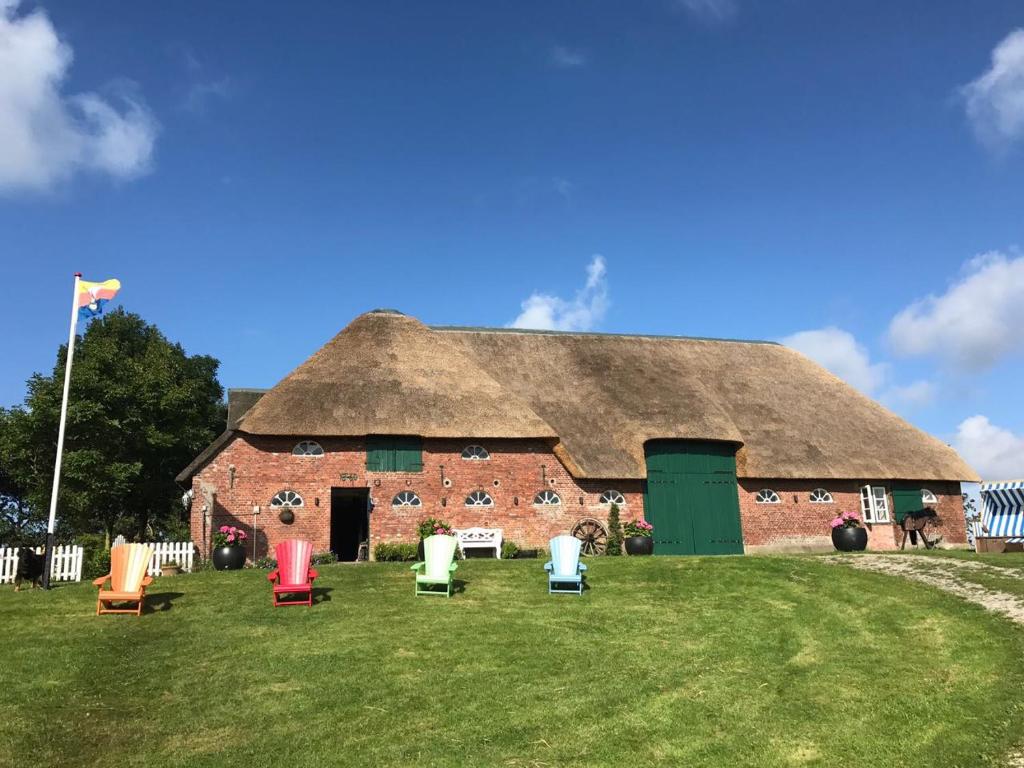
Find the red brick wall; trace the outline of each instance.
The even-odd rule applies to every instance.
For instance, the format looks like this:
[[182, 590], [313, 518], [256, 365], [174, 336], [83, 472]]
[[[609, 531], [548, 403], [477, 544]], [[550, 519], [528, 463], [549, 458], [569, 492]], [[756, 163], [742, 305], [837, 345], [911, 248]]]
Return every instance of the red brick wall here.
[[[503, 537], [522, 546], [543, 547], [552, 536], [566, 532], [582, 517], [607, 518], [608, 508], [598, 502], [600, 494], [611, 487], [625, 494], [622, 521], [643, 517], [641, 480], [599, 481], [575, 480], [542, 440], [479, 440], [490, 453], [489, 461], [466, 461], [460, 455], [468, 440], [424, 440], [422, 473], [367, 472], [364, 441], [356, 438], [321, 439], [324, 457], [292, 456], [291, 451], [298, 439], [237, 435], [193, 478], [192, 537], [202, 552], [207, 553], [211, 530], [224, 524], [239, 525], [252, 535], [253, 509], [258, 507], [255, 553], [261, 557], [283, 538], [304, 538], [313, 542], [315, 552], [330, 549], [330, 488], [369, 488], [374, 507], [370, 517], [370, 550], [379, 542], [416, 542], [418, 520], [430, 516], [442, 518], [458, 529], [475, 526], [503, 528]], [[746, 552], [831, 548], [829, 521], [841, 511], [860, 511], [859, 488], [869, 481], [810, 481], [739, 479], [739, 499]], [[936, 531], [949, 544], [967, 543], [959, 483], [923, 483], [937, 495], [940, 524]], [[295, 522], [285, 526], [270, 507], [271, 497], [284, 488], [301, 494], [305, 507], [295, 510]], [[894, 549], [903, 533], [895, 523], [869, 526], [869, 549]], [[403, 490], [415, 491], [424, 504], [418, 508], [392, 508], [391, 499]], [[466, 508], [464, 498], [474, 490], [486, 490], [494, 500], [494, 508]], [[551, 507], [534, 506], [533, 497], [544, 487], [558, 492], [563, 504]], [[833, 504], [811, 504], [808, 494], [818, 486], [832, 492]], [[768, 487], [779, 493], [781, 504], [756, 504], [757, 491]], [[202, 512], [214, 491], [212, 518]]]
[[[256, 554], [261, 557], [283, 538], [304, 538], [313, 542], [315, 552], [330, 548], [330, 488], [369, 488], [374, 507], [370, 517], [370, 550], [379, 542], [416, 542], [418, 520], [429, 516], [440, 517], [455, 527], [502, 527], [504, 539], [528, 547], [544, 547], [552, 536], [566, 532], [582, 517], [607, 518], [608, 506], [599, 504], [599, 494], [612, 487], [624, 494], [626, 502], [620, 514], [624, 521], [642, 516], [642, 485], [641, 481], [575, 481], [544, 442], [525, 440], [477, 441], [491, 453], [488, 461], [466, 461], [460, 455], [468, 440], [423, 440], [423, 471], [418, 473], [367, 472], [364, 441], [355, 437], [319, 440], [326, 453], [321, 457], [292, 456], [291, 451], [298, 439], [238, 435], [193, 478], [192, 537], [203, 553], [207, 552], [211, 529], [226, 524], [239, 526], [252, 533], [253, 507], [261, 508], [257, 519]], [[285, 526], [270, 508], [271, 497], [284, 488], [301, 494], [305, 507], [295, 510], [295, 522]], [[415, 491], [424, 504], [418, 508], [395, 508], [390, 504], [395, 494], [407, 490]], [[494, 508], [466, 508], [463, 500], [474, 490], [485, 490], [494, 500]], [[534, 495], [544, 487], [557, 492], [563, 504], [547, 507], [532, 505]], [[214, 491], [213, 518], [204, 524], [204, 490]]]
[[[829, 521], [842, 512], [855, 512], [860, 516], [860, 487], [867, 484], [884, 486], [891, 491], [891, 483], [887, 481], [866, 481], [832, 480], [820, 481], [774, 480], [741, 478], [739, 482], [740, 507], [746, 552], [832, 549]], [[936, 495], [938, 503], [933, 505], [939, 517], [938, 526], [930, 527], [928, 535], [942, 535], [943, 543], [966, 545], [966, 527], [959, 484], [946, 482], [921, 483]], [[869, 550], [895, 550], [902, 539], [902, 531], [896, 521], [890, 492], [889, 499], [891, 523], [868, 525]], [[760, 489], [773, 489], [779, 494], [781, 504], [758, 504], [755, 499]], [[819, 487], [828, 490], [834, 499], [832, 504], [810, 503], [809, 496], [811, 491]]]

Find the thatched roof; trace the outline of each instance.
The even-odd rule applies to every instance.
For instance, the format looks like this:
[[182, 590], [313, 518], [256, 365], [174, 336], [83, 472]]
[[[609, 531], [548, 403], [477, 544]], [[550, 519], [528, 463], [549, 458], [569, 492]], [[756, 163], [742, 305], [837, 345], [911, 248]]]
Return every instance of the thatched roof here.
[[312, 436], [388, 434], [476, 438], [549, 438], [576, 477], [617, 479], [645, 478], [644, 442], [664, 438], [730, 441], [740, 446], [737, 456], [739, 476], [764, 478], [974, 480], [978, 477], [951, 448], [917, 429], [795, 351], [773, 343], [610, 334], [537, 332], [506, 329], [430, 327], [394, 311], [374, 311], [361, 316], [266, 394], [242, 418], [237, 428], [253, 434]]
[[305, 436], [389, 434], [440, 437], [504, 437], [557, 438], [555, 432], [524, 403], [486, 373], [477, 363], [452, 343], [417, 320], [393, 311], [375, 311], [360, 316], [262, 397], [243, 417], [238, 428], [248, 433]]

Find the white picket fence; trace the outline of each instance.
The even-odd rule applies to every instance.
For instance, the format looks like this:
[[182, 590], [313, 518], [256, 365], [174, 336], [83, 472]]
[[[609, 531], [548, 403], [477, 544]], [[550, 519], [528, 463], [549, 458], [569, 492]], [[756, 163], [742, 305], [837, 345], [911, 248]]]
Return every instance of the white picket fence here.
[[[50, 581], [80, 581], [82, 576], [83, 556], [83, 547], [75, 545], [55, 546], [51, 567]], [[0, 584], [13, 583], [16, 577], [20, 548], [0, 548]], [[33, 550], [38, 554], [42, 555], [44, 551], [43, 547], [38, 547]]]
[[190, 542], [149, 542], [145, 545], [153, 547], [154, 552], [147, 570], [149, 576], [161, 576], [163, 564], [173, 561], [178, 563], [183, 571], [190, 572], [193, 566], [195, 551], [194, 543]]
[[[162, 566], [171, 561], [178, 563], [183, 571], [190, 572], [194, 566], [195, 548], [192, 542], [148, 542], [154, 551], [147, 569], [147, 575], [158, 576], [162, 574]], [[55, 547], [51, 570], [51, 581], [81, 581], [84, 551], [82, 546], [73, 545]], [[0, 548], [0, 584], [14, 583], [16, 575], [20, 548]], [[40, 556], [45, 551], [41, 546], [33, 549]]]

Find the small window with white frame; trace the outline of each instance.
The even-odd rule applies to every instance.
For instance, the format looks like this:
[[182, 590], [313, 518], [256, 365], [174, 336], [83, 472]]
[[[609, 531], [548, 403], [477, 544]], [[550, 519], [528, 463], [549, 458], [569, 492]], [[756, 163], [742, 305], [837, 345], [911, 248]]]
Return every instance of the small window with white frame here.
[[281, 490], [271, 499], [271, 507], [276, 508], [291, 508], [302, 507], [304, 504], [302, 497], [297, 493], [291, 490]]
[[549, 490], [542, 490], [536, 494], [533, 501], [534, 505], [543, 506], [561, 505], [561, 499], [556, 492]]
[[885, 487], [866, 485], [861, 488], [861, 506], [864, 523], [890, 523], [889, 501]]
[[473, 444], [475, 445], [470, 445], [463, 449], [461, 456], [462, 460], [479, 461], [490, 460], [489, 452], [482, 446]]
[[623, 494], [617, 490], [605, 490], [601, 495], [599, 501], [602, 504], [609, 505], [614, 504], [620, 508], [625, 506], [625, 499]]
[[761, 504], [778, 504], [782, 502], [778, 494], [773, 489], [762, 489], [757, 494], [755, 498], [755, 502]]
[[493, 507], [494, 503], [492, 498], [487, 492], [478, 490], [471, 493], [467, 497], [465, 501], [465, 507]]
[[928, 489], [922, 489], [921, 494], [922, 499], [922, 503], [927, 505], [932, 504], [937, 504], [938, 500], [936, 496], [933, 492]]
[[810, 503], [826, 504], [830, 504], [834, 501], [830, 492], [823, 488], [815, 488], [810, 494]]
[[324, 456], [324, 451], [321, 445], [315, 441], [307, 440], [303, 440], [294, 446], [291, 454], [298, 456]]
[[403, 491], [394, 496], [392, 503], [392, 507], [418, 507], [422, 506], [421, 500], [415, 492], [411, 491]]

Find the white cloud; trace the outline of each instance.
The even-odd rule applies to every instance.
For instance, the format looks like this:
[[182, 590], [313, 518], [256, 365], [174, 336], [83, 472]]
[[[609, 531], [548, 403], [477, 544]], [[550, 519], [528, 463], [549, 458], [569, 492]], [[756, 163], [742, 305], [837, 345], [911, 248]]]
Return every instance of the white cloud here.
[[1024, 138], [1024, 29], [1016, 29], [1007, 35], [992, 51], [990, 68], [976, 79], [960, 89], [969, 121], [979, 141], [992, 150], [1002, 152], [1016, 141]]
[[986, 416], [976, 415], [966, 419], [959, 425], [954, 443], [954, 447], [969, 464], [986, 480], [993, 481], [1019, 478], [1024, 477], [1024, 437], [992, 424]]
[[588, 58], [584, 52], [577, 49], [573, 49], [560, 45], [554, 45], [549, 52], [550, 60], [553, 65], [559, 68], [568, 69], [584, 67], [588, 64]]
[[941, 296], [930, 296], [914, 303], [897, 314], [890, 323], [889, 338], [895, 353], [906, 356], [934, 354], [951, 364], [974, 370], [981, 370], [991, 367], [1003, 357], [1024, 347], [1024, 255], [1012, 258], [998, 252], [991, 252], [972, 259], [965, 267], [964, 276]]
[[522, 311], [508, 327], [528, 329], [571, 331], [585, 331], [593, 329], [603, 318], [609, 306], [606, 263], [602, 255], [594, 255], [587, 269], [587, 281], [572, 300], [567, 300], [548, 294], [535, 292], [521, 304]]
[[182, 101], [181, 107], [189, 112], [198, 113], [205, 112], [208, 103], [216, 99], [225, 99], [229, 97], [231, 90], [231, 80], [227, 76], [214, 80], [194, 82], [188, 88]]
[[931, 381], [919, 380], [906, 385], [894, 385], [886, 389], [880, 397], [882, 402], [893, 407], [901, 407], [918, 408], [932, 404], [936, 397], [936, 387]]
[[702, 22], [711, 23], [724, 23], [734, 18], [738, 10], [735, 0], [677, 0], [677, 5]]
[[566, 204], [571, 204], [574, 192], [575, 192], [577, 185], [567, 179], [560, 177], [554, 177], [552, 180], [552, 186], [555, 192], [564, 200]]
[[886, 377], [888, 367], [883, 363], [871, 363], [869, 353], [863, 345], [859, 344], [851, 333], [835, 327], [827, 327], [822, 329], [802, 331], [781, 339], [781, 343], [802, 353], [827, 369], [837, 376], [866, 394], [871, 394], [881, 387]]
[[19, 0], [0, 0], [0, 192], [21, 189], [45, 191], [79, 171], [93, 171], [124, 179], [136, 178], [150, 170], [157, 125], [149, 110], [129, 85], [121, 84], [114, 95], [115, 104], [93, 92], [66, 96], [61, 90], [73, 57], [72, 49], [60, 39], [46, 14], [40, 10], [27, 14], [18, 14]]

